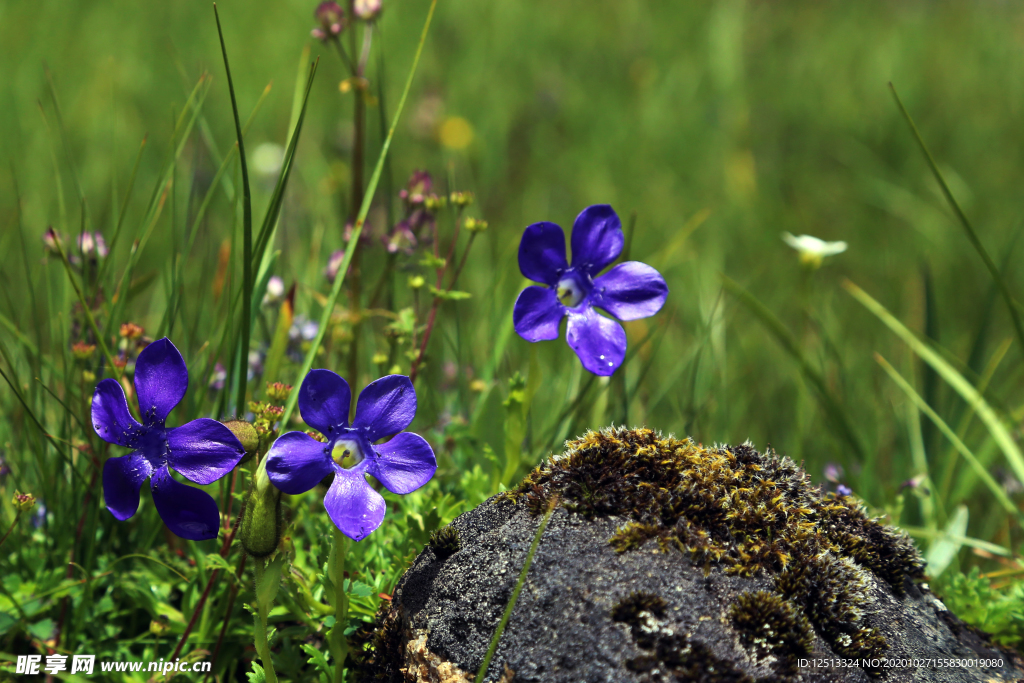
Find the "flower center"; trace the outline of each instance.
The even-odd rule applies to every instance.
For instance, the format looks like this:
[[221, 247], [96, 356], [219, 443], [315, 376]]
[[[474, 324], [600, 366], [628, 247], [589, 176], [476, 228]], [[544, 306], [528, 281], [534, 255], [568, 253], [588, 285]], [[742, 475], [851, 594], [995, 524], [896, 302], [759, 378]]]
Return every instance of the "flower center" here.
[[557, 283], [557, 296], [560, 302], [565, 306], [571, 308], [575, 308], [581, 302], [584, 297], [584, 292], [575, 278], [564, 278]]
[[343, 439], [338, 439], [334, 444], [331, 455], [333, 461], [343, 468], [350, 469], [356, 465], [364, 459], [364, 455], [361, 447], [357, 440]]

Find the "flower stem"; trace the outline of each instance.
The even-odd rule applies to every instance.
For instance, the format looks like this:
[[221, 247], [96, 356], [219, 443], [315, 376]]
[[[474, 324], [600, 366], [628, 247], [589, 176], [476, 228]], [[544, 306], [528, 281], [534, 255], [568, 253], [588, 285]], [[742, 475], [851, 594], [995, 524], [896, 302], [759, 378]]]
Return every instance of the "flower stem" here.
[[276, 673], [272, 661], [267, 635], [267, 629], [268, 605], [263, 605], [259, 599], [260, 590], [264, 575], [266, 564], [262, 558], [255, 558], [255, 572], [256, 614], [254, 619], [255, 637], [255, 646], [258, 654], [261, 658], [267, 683], [277, 683]]
[[342, 683], [344, 676], [344, 663], [348, 653], [348, 643], [344, 633], [347, 622], [348, 602], [344, 582], [344, 570], [348, 539], [343, 533], [335, 529], [333, 546], [329, 564], [330, 577], [334, 586], [335, 623], [329, 635], [329, 647], [335, 663], [334, 683]]
[[22, 513], [19, 511], [17, 511], [15, 517], [7, 531], [1, 539], [0, 537], [0, 546], [4, 545], [3, 544], [16, 526], [20, 518]]

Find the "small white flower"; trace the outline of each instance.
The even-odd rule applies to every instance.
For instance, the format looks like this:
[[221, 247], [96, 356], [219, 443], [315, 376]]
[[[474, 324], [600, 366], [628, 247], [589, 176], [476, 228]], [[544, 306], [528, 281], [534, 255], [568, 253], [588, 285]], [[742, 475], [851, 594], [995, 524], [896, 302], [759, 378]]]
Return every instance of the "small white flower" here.
[[266, 178], [275, 179], [281, 170], [283, 164], [285, 149], [279, 144], [272, 142], [264, 142], [257, 146], [252, 153], [251, 160], [252, 168], [261, 176]]
[[801, 263], [813, 268], [820, 267], [824, 258], [844, 252], [847, 248], [847, 243], [843, 241], [827, 242], [816, 237], [805, 235], [795, 236], [788, 232], [784, 232], [782, 236], [784, 241], [799, 252]]
[[281, 301], [285, 293], [285, 287], [283, 279], [278, 276], [272, 276], [268, 281], [265, 294], [263, 301], [263, 305], [275, 305]]

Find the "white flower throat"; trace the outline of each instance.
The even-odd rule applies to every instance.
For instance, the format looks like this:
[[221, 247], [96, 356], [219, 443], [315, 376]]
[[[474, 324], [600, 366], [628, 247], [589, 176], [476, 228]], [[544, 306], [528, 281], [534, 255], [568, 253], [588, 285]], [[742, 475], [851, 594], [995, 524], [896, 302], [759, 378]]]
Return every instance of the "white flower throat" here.
[[561, 303], [566, 306], [571, 308], [575, 307], [581, 302], [584, 297], [584, 293], [574, 278], [566, 278], [559, 281], [557, 285], [557, 296]]
[[350, 469], [356, 465], [364, 459], [364, 454], [357, 440], [339, 439], [334, 444], [331, 455], [332, 460], [345, 469]]

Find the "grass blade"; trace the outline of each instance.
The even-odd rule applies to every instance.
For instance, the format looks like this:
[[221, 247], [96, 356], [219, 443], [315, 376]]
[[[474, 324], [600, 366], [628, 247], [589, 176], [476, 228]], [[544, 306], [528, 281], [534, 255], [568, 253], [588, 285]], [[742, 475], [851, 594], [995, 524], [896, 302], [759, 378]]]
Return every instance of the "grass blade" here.
[[[407, 99], [437, 4], [437, 0], [432, 0], [423, 29], [406, 82], [393, 119], [365, 193], [344, 257], [322, 313], [318, 332], [307, 353], [293, 386], [299, 387], [311, 367], [329, 326], [330, 318], [344, 281], [377, 187], [379, 183], [387, 154]], [[296, 405], [299, 391], [292, 391], [280, 423], [287, 425]]]
[[897, 105], [908, 124], [943, 194], [964, 230], [971, 244], [978, 253], [1000, 291], [1008, 307], [1017, 337], [1024, 352], [1024, 329], [1016, 303], [998, 268], [985, 249], [970, 222], [955, 199], [909, 113], [903, 104], [894, 86], [889, 82], [890, 89]]
[[919, 339], [884, 307], [850, 280], [844, 280], [843, 287], [862, 304], [911, 347], [913, 351], [939, 373], [942, 378], [966, 401], [984, 423], [1004, 454], [1017, 479], [1024, 482], [1024, 455], [996, 413], [975, 388], [934, 350]]
[[805, 357], [797, 341], [778, 317], [739, 284], [722, 274], [724, 288], [737, 297], [762, 323], [773, 335], [780, 344], [797, 362], [803, 374], [816, 388], [827, 414], [840, 434], [850, 445], [861, 463], [866, 462], [866, 453], [840, 404], [830, 391], [823, 376]]
[[214, 11], [226, 74], [235, 126], [242, 179], [243, 203], [243, 273], [241, 341], [241, 351], [238, 369], [238, 392], [236, 402], [236, 411], [240, 414], [244, 413], [247, 386], [246, 373], [251, 328], [250, 324], [252, 315], [251, 294], [253, 289], [252, 256], [253, 247], [252, 238], [252, 218], [251, 195], [242, 130], [230, 69], [229, 62], [216, 3], [213, 4]]
[[[914, 389], [884, 357], [876, 353], [874, 358], [879, 364], [921, 412], [926, 415], [952, 444], [956, 450], [971, 466], [977, 475], [987, 486], [995, 498], [1009, 514], [1020, 521], [1024, 520], [1021, 513], [1016, 507], [1003, 489], [995, 480], [978, 460], [973, 453], [947, 424], [924, 400]], [[933, 497], [936, 493], [933, 481]]]
[[509, 620], [522, 588], [541, 538], [547, 526], [551, 516], [558, 503], [558, 499], [554, 498], [551, 502], [547, 511], [536, 533], [517, 581], [516, 585], [500, 621], [493, 635], [484, 659], [475, 679], [475, 683], [483, 683], [492, 658], [496, 650], [503, 632]]

